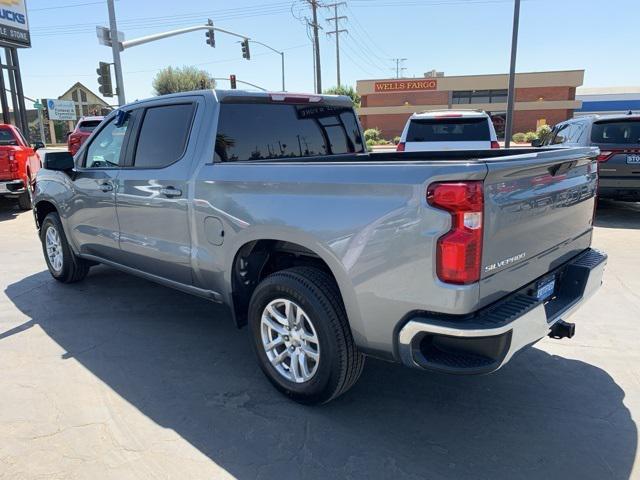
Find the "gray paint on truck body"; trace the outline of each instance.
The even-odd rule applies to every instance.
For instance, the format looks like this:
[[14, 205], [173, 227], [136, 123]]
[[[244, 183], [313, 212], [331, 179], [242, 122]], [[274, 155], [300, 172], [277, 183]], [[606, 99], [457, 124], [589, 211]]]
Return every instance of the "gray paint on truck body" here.
[[[329, 266], [340, 288], [355, 341], [362, 350], [392, 357], [398, 324], [412, 312], [425, 311], [456, 315], [469, 314], [549, 271], [551, 267], [589, 246], [592, 220], [585, 217], [593, 210], [595, 175], [586, 171], [596, 149], [532, 152], [493, 159], [474, 159], [475, 152], [466, 152], [464, 159], [437, 159], [438, 152], [430, 152], [420, 161], [415, 155], [364, 154], [342, 158], [214, 163], [214, 148], [219, 109], [218, 102], [228, 95], [254, 97], [262, 94], [205, 91], [174, 95], [127, 105], [126, 110], [187, 100], [198, 105], [186, 153], [179, 161], [165, 169], [118, 169], [113, 210], [94, 200], [86, 200], [76, 178], [96, 173], [78, 168], [74, 175], [44, 170], [39, 174], [35, 202], [48, 201], [56, 205], [73, 250], [89, 258], [127, 267], [128, 271], [232, 306], [232, 265], [240, 248], [252, 241], [265, 239], [289, 241], [311, 250]], [[435, 181], [485, 180], [484, 248], [482, 266], [525, 251], [527, 257], [495, 272], [485, 272], [480, 282], [469, 285], [444, 284], [436, 277], [436, 241], [451, 228], [450, 214], [430, 206], [426, 199], [427, 187]], [[576, 161], [567, 179], [544, 186], [531, 185], [531, 179], [548, 171], [549, 166]], [[535, 204], [540, 198], [559, 195], [570, 189], [592, 192], [574, 203]], [[100, 210], [120, 221], [119, 229], [88, 228], [89, 218]], [[161, 198], [157, 190], [179, 182], [183, 196], [173, 200]], [[88, 248], [106, 234], [103, 252]], [[338, 97], [323, 97], [328, 103], [344, 105], [349, 100]], [[223, 238], [212, 239], [211, 221]], [[92, 140], [88, 140], [77, 154], [79, 159]], [[560, 232], [549, 222], [564, 222]], [[498, 187], [511, 182], [513, 189]]]

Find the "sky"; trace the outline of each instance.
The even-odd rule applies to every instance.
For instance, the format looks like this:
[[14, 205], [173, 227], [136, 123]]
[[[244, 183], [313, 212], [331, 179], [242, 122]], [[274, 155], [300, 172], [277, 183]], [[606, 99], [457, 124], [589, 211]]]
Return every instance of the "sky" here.
[[[404, 76], [420, 77], [433, 68], [448, 75], [469, 75], [507, 72], [509, 67], [513, 0], [347, 0], [339, 8], [342, 28], [349, 32], [340, 36], [342, 84], [355, 86], [357, 79], [390, 78], [395, 77], [394, 58], [406, 58]], [[517, 65], [517, 72], [574, 69], [585, 69], [584, 86], [640, 86], [640, 64], [637, 60], [637, 23], [640, 16], [640, 0], [522, 0]], [[306, 0], [182, 0], [177, 2], [145, 0], [117, 0], [115, 5], [119, 28], [128, 40], [151, 34], [204, 23], [211, 17], [215, 26], [244, 35], [285, 52], [286, 90], [308, 93], [314, 89], [312, 45], [305, 24], [312, 11]], [[105, 0], [27, 0], [33, 48], [19, 50], [25, 95], [32, 98], [57, 98], [78, 80], [97, 93], [98, 86], [95, 71], [99, 61], [111, 61], [111, 49], [98, 44], [95, 27], [109, 24]], [[168, 66], [194, 65], [207, 71], [214, 77], [226, 78], [230, 75], [270, 90], [279, 90], [281, 85], [280, 56], [256, 44], [251, 45], [251, 61], [243, 59], [237, 38], [217, 32], [215, 49], [206, 44], [203, 30], [125, 50], [121, 55], [127, 101], [153, 96], [152, 81], [158, 70]], [[334, 27], [326, 19], [333, 16], [333, 9], [319, 8], [322, 85], [324, 89], [336, 84], [336, 57], [334, 36], [325, 33]], [[228, 89], [229, 82], [222, 79], [217, 86]], [[325, 0], [323, 6], [335, 0]]]

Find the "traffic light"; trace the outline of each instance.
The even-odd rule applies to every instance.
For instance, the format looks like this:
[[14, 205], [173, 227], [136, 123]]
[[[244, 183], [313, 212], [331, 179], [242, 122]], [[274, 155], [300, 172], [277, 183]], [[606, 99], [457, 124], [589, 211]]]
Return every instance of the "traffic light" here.
[[[206, 37], [206, 43], [212, 47], [215, 47], [215, 32], [213, 28], [212, 28], [205, 33]], [[210, 18], [207, 23], [209, 26], [213, 27], [213, 22]]]
[[42, 99], [41, 101], [43, 106], [42, 111], [43, 117], [45, 121], [49, 121], [50, 120], [49, 116], [48, 101], [47, 99]]
[[250, 58], [249, 39], [246, 39], [241, 42], [242, 51], [242, 55], [244, 59], [250, 60]]
[[96, 72], [98, 75], [99, 92], [105, 97], [113, 97], [113, 90], [111, 78], [111, 67], [110, 63], [103, 62], [99, 62], [99, 66]]
[[236, 89], [237, 87], [236, 79], [236, 75], [235, 74], [231, 74], [230, 77], [230, 88], [232, 89]]

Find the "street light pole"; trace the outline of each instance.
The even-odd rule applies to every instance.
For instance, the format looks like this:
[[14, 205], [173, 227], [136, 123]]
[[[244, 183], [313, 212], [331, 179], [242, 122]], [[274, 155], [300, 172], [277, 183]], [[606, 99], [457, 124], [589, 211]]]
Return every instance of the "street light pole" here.
[[282, 91], [285, 91], [285, 68], [284, 51], [280, 51], [275, 49], [264, 43], [254, 40], [250, 40], [251, 42], [262, 46], [280, 55], [281, 55], [281, 65], [282, 87]]
[[285, 86], [285, 65], [284, 52], [280, 52], [281, 58], [282, 79], [282, 90], [283, 92], [286, 91]]
[[114, 0], [107, 0], [109, 15], [110, 35], [115, 73], [118, 102], [119, 106], [125, 105], [126, 101], [120, 55], [120, 42], [118, 36], [114, 3]]
[[514, 0], [514, 8], [513, 21], [512, 38], [511, 53], [509, 77], [508, 90], [507, 107], [505, 131], [505, 148], [510, 148], [513, 126], [513, 122], [515, 98], [515, 73], [517, 50], [518, 31], [519, 23], [520, 0]]

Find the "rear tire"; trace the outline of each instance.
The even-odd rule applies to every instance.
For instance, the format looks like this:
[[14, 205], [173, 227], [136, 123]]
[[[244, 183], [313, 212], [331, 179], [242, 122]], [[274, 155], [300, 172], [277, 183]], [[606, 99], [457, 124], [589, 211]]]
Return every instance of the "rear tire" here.
[[42, 223], [40, 230], [40, 236], [44, 255], [50, 274], [57, 280], [63, 283], [72, 283], [77, 282], [85, 278], [88, 272], [90, 267], [89, 263], [73, 254], [67, 240], [58, 214], [54, 212], [47, 215]]
[[28, 178], [26, 187], [25, 192], [18, 197], [18, 204], [20, 209], [25, 211], [33, 209], [32, 208], [33, 193], [32, 189], [31, 180]]
[[[305, 404], [327, 403], [345, 392], [355, 384], [363, 369], [365, 357], [356, 347], [337, 285], [330, 275], [319, 269], [310, 267], [295, 267], [274, 273], [262, 281], [253, 293], [249, 307], [249, 327], [252, 346], [258, 358], [260, 367], [271, 383], [281, 392], [297, 402]], [[292, 312], [288, 317], [286, 311]]]

